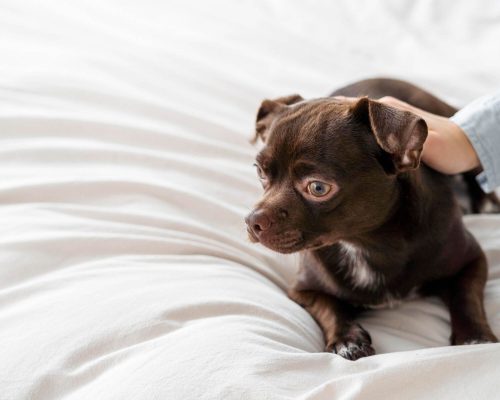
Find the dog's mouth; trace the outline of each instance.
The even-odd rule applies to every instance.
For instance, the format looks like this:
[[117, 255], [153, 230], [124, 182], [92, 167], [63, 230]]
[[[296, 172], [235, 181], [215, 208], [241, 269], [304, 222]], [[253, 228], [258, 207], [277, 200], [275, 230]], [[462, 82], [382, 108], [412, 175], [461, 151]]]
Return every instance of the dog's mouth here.
[[258, 236], [249, 228], [247, 228], [249, 239], [254, 243], [259, 243], [272, 250], [281, 253], [287, 254], [299, 251], [305, 248], [306, 242], [302, 233], [298, 230], [292, 230], [279, 233], [272, 233], [263, 232]]

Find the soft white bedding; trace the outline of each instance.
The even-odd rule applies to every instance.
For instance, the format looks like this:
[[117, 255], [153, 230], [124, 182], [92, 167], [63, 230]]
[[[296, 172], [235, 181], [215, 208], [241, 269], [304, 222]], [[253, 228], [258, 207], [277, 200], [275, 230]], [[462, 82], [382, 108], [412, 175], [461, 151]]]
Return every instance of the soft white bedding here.
[[[492, 90], [500, 80], [500, 4], [447, 1], [334, 1], [198, 2], [58, 1], [46, 2], [8, 0], [0, 2], [0, 399], [498, 399], [500, 345], [448, 347], [449, 317], [444, 307], [435, 299], [411, 301], [397, 309], [371, 312], [362, 320], [373, 338], [378, 355], [353, 362], [322, 352], [322, 333], [308, 314], [284, 295], [296, 269], [296, 257], [276, 255], [247, 241], [243, 218], [261, 192], [252, 165], [255, 149], [248, 143], [257, 106], [263, 98], [299, 92], [305, 97], [322, 96], [338, 86], [363, 77], [382, 75], [408, 79], [459, 105]], [[491, 267], [486, 294], [486, 309], [493, 329], [500, 336], [500, 216], [467, 217], [467, 223], [487, 252]]]

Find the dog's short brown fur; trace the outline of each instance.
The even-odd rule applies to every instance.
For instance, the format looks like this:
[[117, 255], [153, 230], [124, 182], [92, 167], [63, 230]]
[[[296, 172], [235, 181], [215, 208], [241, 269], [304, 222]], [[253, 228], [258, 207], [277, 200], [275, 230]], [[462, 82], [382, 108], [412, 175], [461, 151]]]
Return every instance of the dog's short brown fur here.
[[[364, 309], [389, 306], [415, 294], [440, 296], [449, 307], [452, 327], [451, 344], [497, 342], [488, 324], [483, 305], [483, 291], [487, 276], [486, 258], [478, 244], [462, 223], [461, 211], [453, 191], [453, 179], [420, 164], [420, 156], [427, 133], [425, 121], [410, 112], [395, 109], [373, 99], [388, 95], [398, 97], [416, 106], [444, 116], [453, 115], [455, 109], [415, 86], [400, 81], [380, 79], [360, 82], [337, 91], [334, 95], [355, 96], [368, 95], [354, 100], [341, 100], [330, 97], [305, 101], [298, 95], [263, 101], [257, 115], [256, 134], [266, 144], [255, 159], [265, 195], [246, 219], [250, 238], [278, 252], [287, 253], [300, 251], [302, 263], [296, 284], [289, 292], [289, 296], [308, 310], [324, 331], [327, 351], [332, 351], [348, 359], [355, 359], [374, 354], [369, 334], [356, 322], [356, 315]], [[469, 194], [480, 196], [470, 202], [477, 209], [489, 199], [477, 192], [476, 182], [468, 178]]]

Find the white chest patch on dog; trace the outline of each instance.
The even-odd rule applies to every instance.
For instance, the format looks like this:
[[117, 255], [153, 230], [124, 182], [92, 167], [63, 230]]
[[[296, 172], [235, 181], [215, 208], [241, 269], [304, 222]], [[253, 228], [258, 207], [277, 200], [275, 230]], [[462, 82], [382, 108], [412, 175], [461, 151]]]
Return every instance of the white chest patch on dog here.
[[347, 268], [347, 273], [349, 276], [354, 287], [366, 289], [375, 288], [384, 283], [384, 276], [373, 269], [367, 264], [365, 251], [347, 242], [340, 241], [341, 253], [343, 267]]

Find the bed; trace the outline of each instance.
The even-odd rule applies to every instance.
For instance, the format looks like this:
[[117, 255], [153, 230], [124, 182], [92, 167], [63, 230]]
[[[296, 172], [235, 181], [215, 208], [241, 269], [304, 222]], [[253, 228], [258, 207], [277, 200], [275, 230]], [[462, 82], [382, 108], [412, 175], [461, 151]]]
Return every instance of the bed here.
[[[312, 2], [276, 0], [257, 2], [205, 1], [59, 1], [46, 2], [5, 0], [0, 6], [0, 399], [317, 399], [493, 399], [499, 397], [500, 344], [448, 347], [449, 314], [437, 298], [417, 299], [394, 309], [368, 312], [361, 321], [372, 335], [377, 355], [354, 362], [323, 352], [323, 336], [311, 316], [285, 296], [297, 269], [297, 256], [276, 254], [248, 241], [243, 219], [261, 193], [252, 165], [255, 149], [250, 143], [255, 115], [260, 100], [298, 92], [305, 97], [322, 97], [338, 86], [366, 77], [387, 76], [410, 80], [458, 106], [499, 87], [500, 77], [500, 4], [446, 1], [326, 1]], [[466, 224], [480, 241], [491, 264], [484, 304], [493, 330], [500, 336], [500, 216], [496, 215], [465, 216]]]

